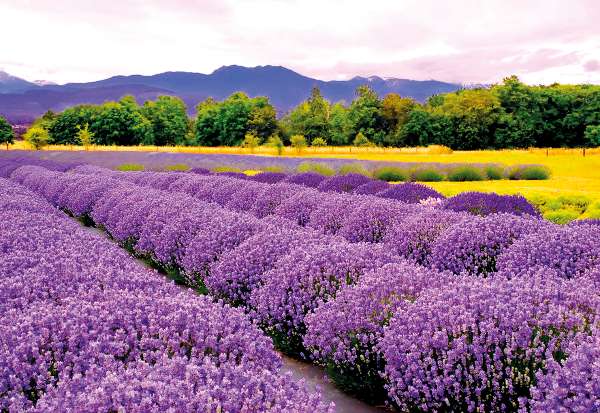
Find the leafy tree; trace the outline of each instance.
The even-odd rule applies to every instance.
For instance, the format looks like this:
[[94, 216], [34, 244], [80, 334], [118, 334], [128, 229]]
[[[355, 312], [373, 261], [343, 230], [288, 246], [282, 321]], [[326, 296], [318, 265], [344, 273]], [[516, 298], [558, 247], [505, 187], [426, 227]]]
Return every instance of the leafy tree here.
[[243, 145], [244, 147], [249, 149], [250, 153], [254, 153], [255, 148], [259, 146], [260, 144], [260, 139], [255, 134], [251, 133], [246, 133], [245, 137], [244, 138]]
[[145, 102], [142, 111], [143, 116], [150, 121], [152, 129], [153, 144], [161, 146], [182, 145], [186, 143], [186, 135], [188, 128], [188, 124], [187, 109], [185, 104], [180, 98], [171, 96], [160, 96], [154, 101], [149, 101]]
[[313, 139], [311, 143], [311, 146], [316, 147], [323, 147], [327, 146], [327, 142], [324, 138], [320, 137], [317, 137]]
[[84, 127], [79, 129], [77, 136], [78, 142], [87, 149], [93, 144], [93, 138], [94, 134], [89, 131], [89, 125], [86, 123]]
[[353, 145], [359, 147], [366, 147], [374, 145], [368, 139], [362, 132], [358, 132], [353, 142]]
[[50, 138], [49, 134], [47, 130], [41, 127], [37, 126], [33, 126], [28, 129], [24, 135], [24, 139], [33, 149], [38, 150], [43, 148], [48, 145]]
[[4, 143], [6, 146], [6, 150], [10, 149], [9, 148], [9, 144], [12, 144], [14, 141], [14, 132], [12, 127], [4, 117], [0, 116], [0, 143]]
[[291, 145], [295, 148], [297, 153], [300, 154], [306, 148], [307, 144], [306, 138], [302, 135], [293, 135], [290, 140], [291, 141]]
[[330, 103], [321, 94], [319, 88], [314, 87], [309, 98], [305, 101], [301, 103], [288, 114], [282, 121], [285, 125], [286, 130], [292, 135], [302, 135], [311, 141], [315, 138], [320, 136], [329, 137]]
[[351, 127], [348, 116], [348, 109], [341, 103], [337, 103], [331, 106], [330, 123], [330, 132], [328, 141], [334, 145], [348, 145], [350, 142], [350, 129]]
[[384, 97], [381, 106], [381, 114], [384, 123], [384, 127], [386, 131], [385, 144], [391, 146], [397, 146], [400, 142], [400, 136], [401, 130], [408, 120], [411, 113], [417, 104], [412, 98], [403, 98], [393, 92]]
[[146, 118], [132, 96], [126, 96], [117, 102], [109, 102], [102, 105], [98, 113], [90, 127], [94, 134], [96, 142], [103, 145], [125, 145], [154, 144], [154, 139], [153, 130], [151, 122]]
[[259, 97], [251, 99], [245, 94], [237, 91], [222, 102], [218, 102], [211, 98], [200, 103], [197, 107], [197, 115], [195, 127], [196, 144], [207, 146], [217, 146], [221, 145], [232, 146], [237, 146], [241, 144], [247, 132], [252, 132], [263, 140], [275, 132], [277, 127], [274, 109], [266, 97]]
[[596, 147], [600, 146], [600, 125], [592, 126], [593, 125], [588, 125], [585, 130], [585, 137], [586, 143], [590, 146]]
[[348, 115], [349, 126], [350, 132], [350, 136], [356, 136], [356, 134], [361, 133], [370, 141], [380, 145], [385, 143], [385, 129], [384, 120], [381, 114], [381, 101], [376, 93], [368, 85], [364, 85], [358, 87], [356, 92], [357, 96], [350, 105]]
[[50, 141], [55, 144], [71, 144], [75, 145], [79, 144], [77, 136], [80, 126], [86, 124], [93, 125], [100, 111], [100, 106], [86, 105], [79, 105], [66, 109], [61, 113], [56, 115], [49, 111], [43, 116], [38, 125], [49, 131]]
[[267, 145], [276, 149], [279, 156], [281, 156], [283, 152], [284, 146], [283, 142], [279, 136], [279, 135], [275, 134], [268, 138]]

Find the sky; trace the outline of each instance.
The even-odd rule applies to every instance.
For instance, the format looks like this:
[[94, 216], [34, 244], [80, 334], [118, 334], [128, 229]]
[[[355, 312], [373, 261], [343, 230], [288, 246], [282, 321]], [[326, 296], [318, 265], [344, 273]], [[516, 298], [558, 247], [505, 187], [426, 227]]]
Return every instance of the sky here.
[[115, 75], [142, 74], [148, 75], [168, 71], [185, 71], [209, 73], [223, 65], [282, 65], [305, 75], [325, 80], [339, 80], [372, 75], [422, 80], [431, 79], [462, 83], [495, 83], [514, 73], [529, 84], [570, 83], [600, 83], [600, 0], [391, 0], [168, 0], [0, 0], [0, 69], [28, 80], [47, 80], [59, 83], [99, 80]]

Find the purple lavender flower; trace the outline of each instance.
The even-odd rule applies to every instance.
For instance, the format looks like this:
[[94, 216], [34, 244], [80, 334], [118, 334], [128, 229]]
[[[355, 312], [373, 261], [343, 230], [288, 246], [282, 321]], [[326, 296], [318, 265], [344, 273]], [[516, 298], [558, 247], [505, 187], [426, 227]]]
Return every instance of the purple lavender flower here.
[[321, 182], [327, 178], [325, 176], [317, 173], [311, 172], [306, 172], [304, 173], [292, 174], [285, 178], [282, 182], [287, 183], [300, 185], [312, 188], [317, 188]]
[[388, 189], [392, 186], [387, 182], [379, 180], [371, 180], [371, 181], [356, 187], [353, 191], [354, 194], [373, 195]]
[[371, 179], [363, 175], [359, 174], [348, 174], [346, 175], [341, 175], [329, 177], [322, 181], [317, 188], [321, 191], [326, 192], [352, 192], [355, 188], [371, 181]]
[[258, 182], [264, 183], [271, 184], [277, 183], [282, 181], [288, 176], [284, 173], [280, 172], [262, 172], [248, 178], [249, 179]]
[[393, 199], [408, 203], [419, 203], [419, 201], [429, 198], [444, 198], [443, 195], [431, 188], [422, 184], [410, 182], [392, 185], [389, 189], [383, 191], [377, 194], [378, 197]]
[[465, 274], [484, 277], [497, 271], [496, 260], [508, 247], [521, 238], [542, 229], [551, 223], [538, 219], [519, 217], [509, 214], [495, 214], [484, 218], [478, 217], [468, 220], [462, 220], [439, 236], [434, 243], [431, 254], [431, 265], [440, 270], [447, 270], [457, 274]]
[[447, 199], [443, 208], [455, 211], [464, 211], [476, 215], [486, 216], [495, 213], [508, 213], [516, 215], [530, 215], [538, 217], [541, 215], [522, 195], [500, 195], [493, 193], [471, 192], [464, 192]]

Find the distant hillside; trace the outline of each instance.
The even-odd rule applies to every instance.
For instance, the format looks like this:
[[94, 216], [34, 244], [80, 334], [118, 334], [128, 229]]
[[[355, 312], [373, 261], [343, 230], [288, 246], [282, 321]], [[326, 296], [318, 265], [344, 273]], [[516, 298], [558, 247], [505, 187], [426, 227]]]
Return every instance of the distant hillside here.
[[0, 72], [0, 113], [14, 123], [22, 123], [30, 121], [48, 110], [60, 111], [69, 106], [84, 103], [101, 103], [105, 101], [118, 99], [122, 96], [128, 94], [134, 95], [139, 102], [164, 94], [179, 96], [185, 101], [191, 114], [198, 102], [210, 96], [216, 99], [223, 99], [236, 91], [243, 91], [252, 97], [260, 95], [268, 96], [279, 112], [284, 113], [308, 97], [313, 86], [319, 87], [325, 97], [332, 101], [352, 101], [357, 86], [368, 84], [381, 96], [391, 92], [423, 101], [433, 94], [452, 92], [460, 88], [460, 85], [431, 80], [423, 81], [390, 78], [386, 79], [375, 76], [367, 78], [359, 77], [344, 81], [323, 81], [307, 77], [281, 66], [260, 66], [252, 68], [237, 66], [224, 66], [209, 74], [185, 72], [167, 72], [149, 76], [136, 75], [126, 76], [116, 76], [103, 80], [86, 83], [71, 83], [60, 85], [34, 83]]

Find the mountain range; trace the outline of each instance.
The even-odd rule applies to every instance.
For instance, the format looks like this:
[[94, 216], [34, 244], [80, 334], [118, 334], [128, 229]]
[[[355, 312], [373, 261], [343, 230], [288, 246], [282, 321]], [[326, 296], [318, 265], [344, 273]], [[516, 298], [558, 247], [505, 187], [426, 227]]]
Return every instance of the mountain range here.
[[0, 114], [7, 118], [12, 124], [29, 123], [48, 110], [61, 111], [68, 107], [83, 103], [98, 104], [112, 100], [117, 100], [125, 95], [132, 95], [141, 103], [146, 100], [155, 98], [160, 95], [174, 95], [183, 98], [192, 114], [197, 103], [210, 96], [220, 101], [236, 91], [242, 91], [251, 96], [268, 96], [279, 113], [283, 114], [307, 98], [313, 86], [319, 87], [323, 95], [332, 102], [341, 101], [348, 103], [353, 99], [357, 87], [366, 83], [381, 96], [391, 92], [423, 102], [431, 95], [450, 92], [460, 89], [462, 85], [432, 80], [419, 81], [406, 79], [373, 77], [355, 77], [349, 80], [324, 81], [308, 77], [281, 66], [268, 66], [246, 67], [233, 65], [221, 67], [210, 74], [187, 72], [166, 72], [149, 76], [140, 75], [116, 76], [93, 82], [58, 85], [43, 81], [30, 82], [0, 71]]

